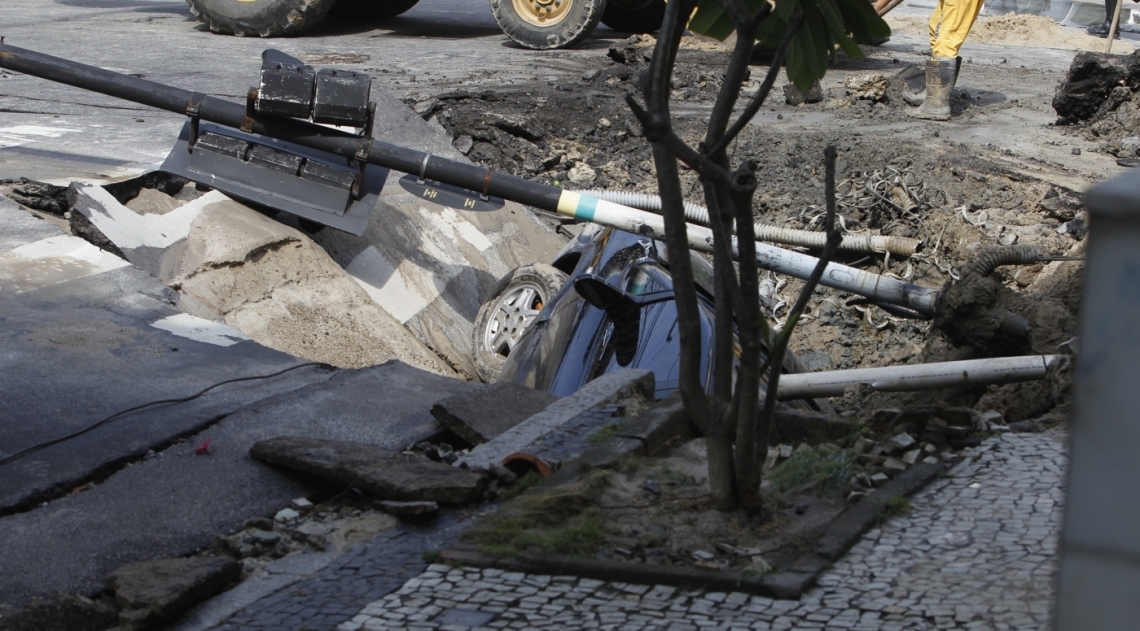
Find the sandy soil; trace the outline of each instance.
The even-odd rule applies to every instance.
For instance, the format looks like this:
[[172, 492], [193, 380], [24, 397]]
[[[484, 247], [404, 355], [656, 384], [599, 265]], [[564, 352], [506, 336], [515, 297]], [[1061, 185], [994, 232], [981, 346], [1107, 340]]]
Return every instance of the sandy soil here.
[[[974, 43], [989, 43], [1020, 46], [1104, 52], [1106, 40], [1085, 34], [1082, 29], [1062, 27], [1051, 19], [1043, 16], [1008, 14], [994, 17], [980, 16], [970, 32], [967, 41]], [[885, 19], [894, 32], [923, 37], [929, 37], [928, 19], [916, 16], [888, 14]], [[1126, 54], [1135, 50], [1135, 46], [1126, 41], [1118, 41], [1113, 43], [1113, 53]]]

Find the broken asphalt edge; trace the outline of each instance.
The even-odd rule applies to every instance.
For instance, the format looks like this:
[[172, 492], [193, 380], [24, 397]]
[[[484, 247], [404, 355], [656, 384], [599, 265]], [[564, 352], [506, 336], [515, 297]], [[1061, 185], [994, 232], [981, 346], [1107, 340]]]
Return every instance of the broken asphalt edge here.
[[[557, 555], [548, 556], [525, 554], [512, 557], [497, 557], [482, 553], [474, 544], [457, 543], [441, 551], [440, 558], [445, 562], [546, 575], [571, 575], [599, 580], [651, 585], [662, 585], [720, 591], [732, 591], [779, 599], [795, 600], [814, 585], [822, 572], [845, 554], [865, 533], [880, 523], [884, 508], [893, 499], [913, 495], [944, 471], [942, 464], [920, 463], [905, 471], [846, 510], [831, 522], [813, 550], [802, 555], [783, 570], [758, 576], [735, 571], [713, 573], [689, 567], [634, 564], [608, 560]], [[627, 444], [636, 442], [626, 438]]]

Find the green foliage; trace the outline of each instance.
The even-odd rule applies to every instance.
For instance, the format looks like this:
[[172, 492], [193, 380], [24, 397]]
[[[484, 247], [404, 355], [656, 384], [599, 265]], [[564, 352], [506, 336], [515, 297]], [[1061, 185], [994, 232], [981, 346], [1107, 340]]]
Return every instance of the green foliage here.
[[497, 513], [489, 515], [464, 533], [463, 538], [476, 544], [486, 553], [501, 556], [508, 556], [530, 552], [549, 554], [593, 556], [604, 544], [606, 531], [604, 521], [593, 503], [606, 484], [605, 475], [589, 476], [572, 486], [538, 490], [519, 497]]
[[422, 558], [425, 562], [430, 563], [436, 563], [440, 560], [441, 556], [440, 551], [430, 550], [432, 551], [426, 551], [422, 554]]
[[791, 458], [774, 468], [768, 476], [776, 490], [782, 493], [794, 492], [803, 487], [814, 483], [820, 491], [830, 491], [835, 492], [844, 489], [848, 479], [856, 473], [856, 454], [847, 450], [831, 454], [815, 451], [807, 451], [794, 454]]
[[591, 443], [598, 444], [604, 442], [615, 435], [625, 424], [625, 422], [621, 422], [619, 423], [610, 423], [597, 432], [589, 436], [588, 441]]
[[[864, 56], [855, 42], [890, 36], [890, 28], [877, 14], [868, 0], [775, 0], [775, 10], [763, 20], [757, 34], [758, 40], [767, 47], [777, 47], [796, 15], [803, 15], [803, 24], [791, 41], [785, 61], [785, 66], [789, 76], [798, 88], [807, 91], [815, 80], [822, 78], [838, 47], [851, 57]], [[732, 33], [735, 27], [721, 0], [700, 0], [696, 12], [688, 24], [691, 31], [724, 40]], [[758, 10], [763, 4], [763, 0], [744, 0], [750, 10]]]

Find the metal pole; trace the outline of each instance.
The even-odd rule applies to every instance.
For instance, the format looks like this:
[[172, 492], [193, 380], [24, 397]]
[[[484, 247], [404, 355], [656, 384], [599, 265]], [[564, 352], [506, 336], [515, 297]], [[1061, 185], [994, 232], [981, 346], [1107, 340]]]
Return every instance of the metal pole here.
[[[188, 116], [194, 110], [200, 119], [233, 128], [243, 128], [263, 136], [293, 142], [300, 145], [472, 190], [545, 210], [656, 238], [664, 237], [664, 222], [659, 216], [477, 166], [375, 140], [370, 143], [358, 137], [304, 121], [270, 116], [248, 118], [245, 105], [0, 43], [0, 67]], [[820, 284], [860, 295], [879, 302], [901, 306], [925, 316], [933, 315], [938, 291], [843, 265], [830, 264]], [[758, 242], [757, 260], [762, 268], [806, 280], [818, 258]], [[712, 251], [712, 232], [706, 228], [689, 225], [688, 241], [695, 250]]]
[[877, 391], [899, 392], [906, 391], [917, 391], [973, 385], [1000, 384], [1042, 379], [1045, 375], [1049, 366], [1058, 359], [1058, 355], [1044, 355], [985, 359], [809, 373], [785, 374], [781, 376], [778, 391], [778, 399], [807, 398], [842, 396], [847, 388], [865, 384]]

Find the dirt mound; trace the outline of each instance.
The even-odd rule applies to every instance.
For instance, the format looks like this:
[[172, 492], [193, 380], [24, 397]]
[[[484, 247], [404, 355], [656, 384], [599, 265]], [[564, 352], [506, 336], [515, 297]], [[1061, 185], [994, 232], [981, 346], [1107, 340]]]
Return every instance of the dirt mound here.
[[1058, 124], [1079, 124], [1078, 131], [1091, 140], [1099, 141], [1102, 150], [1122, 158], [1131, 158], [1140, 155], [1140, 86], [1140, 51], [1124, 56], [1085, 52], [1076, 55], [1066, 77], [1058, 87], [1053, 100], [1053, 106], [1060, 118]]
[[[1008, 14], [994, 17], [980, 16], [972, 28], [967, 40], [966, 49], [971, 42], [1077, 50], [1103, 50], [1105, 43], [1103, 39], [1087, 35], [1083, 31], [1064, 27], [1047, 17], [1022, 14]], [[928, 36], [928, 18], [913, 16], [896, 16], [888, 15], [885, 19], [894, 32]], [[1126, 42], [1115, 42], [1112, 47], [1118, 52], [1127, 53], [1136, 50], [1134, 46]]]

